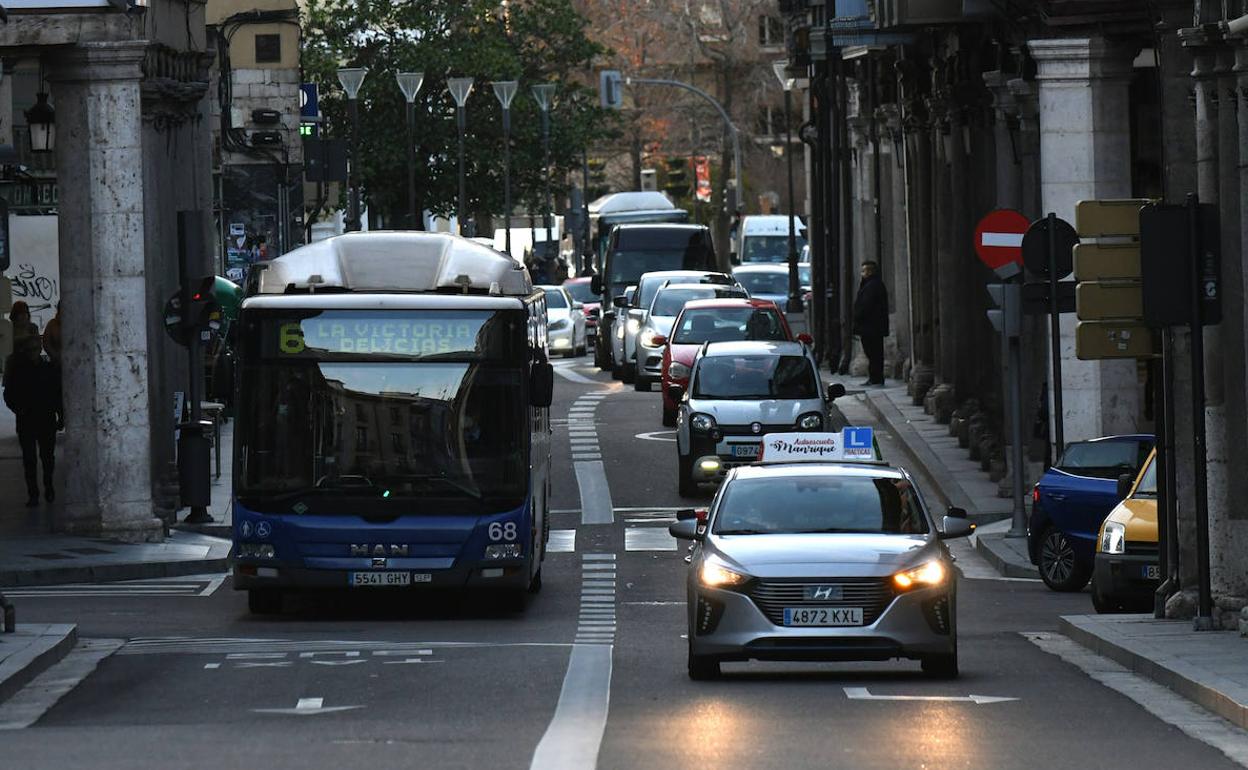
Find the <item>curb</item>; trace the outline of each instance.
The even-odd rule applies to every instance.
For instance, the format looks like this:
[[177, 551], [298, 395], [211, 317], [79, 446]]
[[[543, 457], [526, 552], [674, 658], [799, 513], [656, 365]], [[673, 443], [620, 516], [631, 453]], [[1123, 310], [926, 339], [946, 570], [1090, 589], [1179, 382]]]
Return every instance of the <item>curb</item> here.
[[1146, 677], [1242, 728], [1248, 729], [1248, 688], [1240, 688], [1238, 700], [1217, 687], [1206, 673], [1198, 670], [1176, 657], [1167, 655], [1151, 657], [1143, 646], [1107, 638], [1112, 634], [1099, 634], [1095, 629], [1099, 624], [1094, 616], [1061, 616], [1058, 620], [1059, 632], [1095, 653], [1111, 659], [1136, 673]]
[[1007, 515], [981, 513], [962, 489], [954, 484], [949, 489], [940, 480], [952, 478], [952, 474], [936, 454], [927, 447], [898, 409], [879, 391], [859, 391], [864, 397], [865, 405], [877, 420], [888, 426], [911, 461], [920, 468], [931, 483], [930, 487], [945, 507], [954, 506], [966, 510], [970, 521], [978, 526], [1006, 519]]
[[0, 587], [8, 588], [76, 583], [91, 583], [173, 577], [227, 571], [231, 561], [228, 555], [224, 557], [195, 560], [183, 560], [164, 562], [140, 562], [128, 564], [120, 564], [23, 570], [0, 571]]
[[1005, 539], [1005, 535], [992, 533], [983, 535], [977, 534], [975, 538], [975, 549], [988, 563], [1005, 577], [1038, 579], [1037, 567], [1031, 565], [1021, 566], [1000, 555], [993, 547], [992, 543]]
[[[77, 626], [73, 624], [55, 624], [46, 626], [50, 633], [41, 635], [39, 640], [27, 649], [15, 654], [0, 664], [0, 703], [4, 702], [24, 687], [33, 679], [64, 658], [76, 644], [78, 639]], [[0, 641], [5, 637], [10, 635], [2, 635]]]
[[170, 529], [194, 534], [210, 536], [230, 540], [233, 535], [232, 526], [224, 523], [194, 524], [179, 523], [171, 526]]

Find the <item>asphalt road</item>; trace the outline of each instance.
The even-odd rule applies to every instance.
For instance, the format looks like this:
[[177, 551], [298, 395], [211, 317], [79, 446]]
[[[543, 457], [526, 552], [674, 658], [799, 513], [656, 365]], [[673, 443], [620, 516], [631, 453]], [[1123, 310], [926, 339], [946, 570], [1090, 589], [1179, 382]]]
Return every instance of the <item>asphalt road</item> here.
[[[1022, 632], [1055, 631], [1057, 615], [1090, 612], [1087, 594], [1055, 595], [1037, 582], [963, 578], [958, 597], [962, 678], [951, 682], [928, 682], [911, 662], [859, 664], [727, 664], [723, 681], [695, 683], [685, 677], [683, 561], [664, 529], [674, 508], [688, 506], [674, 492], [675, 449], [660, 423], [658, 396], [613, 383], [582, 359], [556, 379], [553, 528], [568, 546], [547, 558], [543, 590], [520, 615], [478, 596], [346, 592], [297, 602], [280, 618], [253, 619], [227, 579], [214, 591], [206, 578], [199, 595], [30, 598], [18, 600], [24, 622], [77, 622], [84, 640], [117, 640], [113, 651], [31, 726], [0, 735], [0, 768], [313, 768], [344, 767], [461, 768], [592, 767], [609, 768], [828, 768], [1237, 767], [1221, 753], [1155, 718], [1143, 708], [1033, 644]], [[871, 696], [997, 696], [1011, 701], [853, 699], [845, 688], [865, 688]], [[609, 498], [612, 523], [582, 524], [582, 491], [589, 509]]]

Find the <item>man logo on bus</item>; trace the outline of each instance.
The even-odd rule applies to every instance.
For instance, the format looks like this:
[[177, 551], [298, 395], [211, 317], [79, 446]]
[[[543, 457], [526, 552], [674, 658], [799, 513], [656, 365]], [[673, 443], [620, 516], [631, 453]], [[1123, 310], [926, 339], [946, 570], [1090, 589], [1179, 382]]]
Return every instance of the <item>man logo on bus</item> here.
[[393, 544], [388, 546], [380, 544], [373, 545], [367, 544], [350, 544], [350, 556], [363, 557], [369, 556], [378, 557], [406, 557], [409, 553], [409, 545], [397, 545]]

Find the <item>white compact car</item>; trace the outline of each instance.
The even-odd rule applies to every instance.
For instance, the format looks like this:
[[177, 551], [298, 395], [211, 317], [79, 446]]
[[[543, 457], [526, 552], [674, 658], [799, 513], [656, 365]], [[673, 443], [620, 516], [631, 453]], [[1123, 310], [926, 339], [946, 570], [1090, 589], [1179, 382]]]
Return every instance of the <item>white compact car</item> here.
[[562, 286], [545, 285], [540, 287], [546, 293], [548, 329], [548, 347], [551, 355], [559, 354], [565, 356], [584, 356], [587, 350], [586, 318], [582, 303], [573, 300], [566, 290]]

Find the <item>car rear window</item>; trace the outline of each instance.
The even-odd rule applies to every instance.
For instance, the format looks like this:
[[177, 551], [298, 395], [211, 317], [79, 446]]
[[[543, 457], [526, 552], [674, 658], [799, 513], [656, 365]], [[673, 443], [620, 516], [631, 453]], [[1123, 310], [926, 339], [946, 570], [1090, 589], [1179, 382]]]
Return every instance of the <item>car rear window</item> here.
[[679, 314], [687, 302], [701, 299], [724, 298], [746, 298], [745, 292], [737, 288], [708, 285], [704, 288], [662, 288], [655, 298], [651, 310], [651, 315], [661, 317], [673, 317]]
[[1137, 473], [1151, 449], [1151, 443], [1136, 441], [1090, 441], [1071, 443], [1067, 448], [1056, 467], [1061, 470], [1072, 474], [1097, 478], [1116, 479], [1123, 473]]
[[673, 342], [677, 344], [701, 344], [707, 342], [750, 340], [763, 341], [783, 341], [788, 339], [778, 311], [771, 308], [736, 307], [732, 308], [708, 308], [686, 309], [682, 315], [673, 336]]
[[714, 532], [720, 535], [745, 534], [806, 534], [821, 533], [924, 534], [928, 532], [928, 524], [917, 496], [906, 479], [838, 476], [787, 476], [735, 479], [725, 489], [715, 515]]
[[545, 293], [548, 308], [567, 308], [568, 306], [564, 295], [560, 290], [548, 289]]

